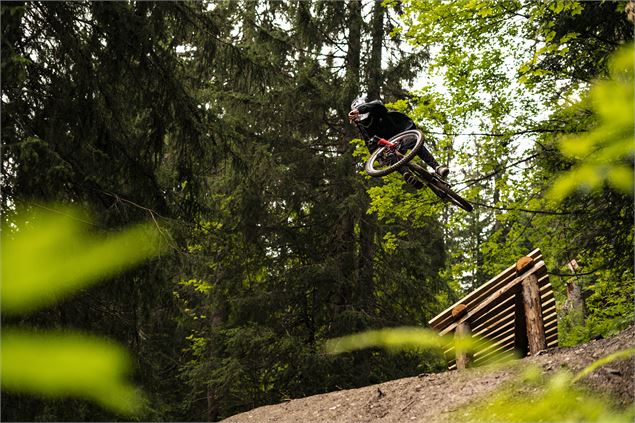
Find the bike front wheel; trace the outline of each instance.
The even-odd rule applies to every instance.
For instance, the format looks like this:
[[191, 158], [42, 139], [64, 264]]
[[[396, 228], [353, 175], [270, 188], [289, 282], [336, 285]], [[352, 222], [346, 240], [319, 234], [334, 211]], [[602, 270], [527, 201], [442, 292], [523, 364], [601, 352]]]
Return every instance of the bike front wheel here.
[[407, 130], [391, 138], [389, 141], [395, 144], [402, 145], [406, 142], [415, 139], [415, 143], [412, 148], [408, 149], [405, 153], [400, 154], [396, 161], [387, 161], [386, 156], [390, 151], [389, 146], [382, 146], [375, 150], [365, 164], [365, 170], [370, 176], [377, 177], [384, 176], [395, 171], [409, 162], [417, 155], [423, 144], [423, 137], [421, 132], [417, 130]]

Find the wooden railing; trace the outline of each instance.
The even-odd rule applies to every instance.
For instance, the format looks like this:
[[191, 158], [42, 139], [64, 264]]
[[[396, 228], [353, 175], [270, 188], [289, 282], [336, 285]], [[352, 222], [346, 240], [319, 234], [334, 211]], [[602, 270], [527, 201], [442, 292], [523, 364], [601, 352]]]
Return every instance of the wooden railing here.
[[513, 265], [429, 321], [430, 326], [443, 335], [454, 333], [456, 337], [474, 335], [485, 341], [482, 348], [472, 355], [455, 350], [454, 344], [448, 345], [445, 353], [448, 360], [450, 369], [461, 369], [475, 365], [492, 362], [511, 356], [515, 352], [523, 356], [534, 354], [541, 350], [557, 345], [558, 339], [555, 301], [545, 265], [540, 250], [536, 249], [527, 256], [521, 258]]

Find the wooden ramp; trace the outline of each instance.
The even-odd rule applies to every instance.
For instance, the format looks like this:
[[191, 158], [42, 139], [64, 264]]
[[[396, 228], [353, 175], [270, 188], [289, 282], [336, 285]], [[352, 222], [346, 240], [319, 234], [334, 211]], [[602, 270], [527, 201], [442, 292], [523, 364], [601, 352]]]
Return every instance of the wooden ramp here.
[[515, 352], [523, 356], [534, 354], [542, 349], [557, 346], [558, 341], [556, 308], [552, 288], [549, 283], [547, 271], [540, 249], [536, 249], [513, 265], [429, 321], [430, 326], [442, 335], [454, 333], [455, 337], [474, 335], [489, 341], [488, 345], [471, 356], [456, 352], [453, 343], [447, 347], [445, 354], [449, 364], [449, 369], [461, 369], [470, 366], [493, 362], [509, 356]]

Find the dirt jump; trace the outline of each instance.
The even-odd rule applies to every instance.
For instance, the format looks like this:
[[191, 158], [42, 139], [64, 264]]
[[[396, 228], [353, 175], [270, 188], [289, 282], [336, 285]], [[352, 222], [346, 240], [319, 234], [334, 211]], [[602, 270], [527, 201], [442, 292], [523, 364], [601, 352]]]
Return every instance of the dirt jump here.
[[[603, 357], [634, 346], [635, 325], [610, 338], [594, 340], [588, 343], [569, 348], [557, 347], [542, 351], [538, 354], [503, 365], [494, 365], [450, 371], [434, 374], [425, 374], [356, 389], [345, 390], [293, 400], [280, 404], [261, 407], [223, 420], [228, 423], [247, 422], [270, 422], [285, 423], [308, 422], [448, 422], [466, 421], [466, 407], [487, 403], [495, 391], [507, 386], [516, 386], [512, 383], [530, 365], [538, 366], [547, 377], [564, 368], [574, 374]], [[598, 368], [578, 381], [576, 385], [598, 396], [609, 395], [618, 407], [627, 407], [635, 401], [634, 364], [632, 357], [624, 360], [614, 361]], [[512, 387], [520, 397], [527, 394], [527, 389]]]

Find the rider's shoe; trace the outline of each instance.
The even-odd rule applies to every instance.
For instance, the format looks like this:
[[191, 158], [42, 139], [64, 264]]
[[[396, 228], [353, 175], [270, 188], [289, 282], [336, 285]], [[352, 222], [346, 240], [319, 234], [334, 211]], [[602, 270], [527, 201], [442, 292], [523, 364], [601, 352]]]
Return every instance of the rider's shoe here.
[[449, 168], [445, 166], [438, 166], [435, 170], [435, 171], [441, 178], [445, 180], [447, 177], [449, 173]]
[[403, 175], [405, 181], [409, 184], [413, 186], [417, 189], [419, 189], [423, 188], [423, 183], [418, 179], [410, 172], [405, 172]]

